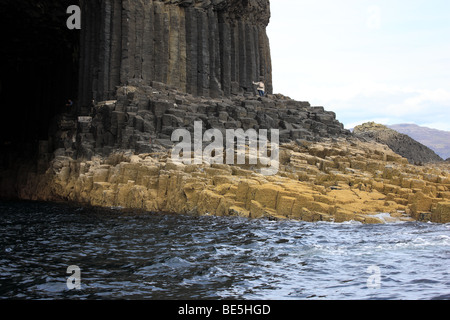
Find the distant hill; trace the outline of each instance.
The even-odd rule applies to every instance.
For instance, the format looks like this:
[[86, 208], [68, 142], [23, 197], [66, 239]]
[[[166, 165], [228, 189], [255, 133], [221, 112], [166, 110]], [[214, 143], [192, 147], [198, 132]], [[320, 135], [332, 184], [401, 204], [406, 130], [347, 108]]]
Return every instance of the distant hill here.
[[435, 151], [438, 155], [444, 159], [450, 158], [450, 132], [420, 126], [413, 124], [397, 124], [395, 125], [389, 125], [388, 127], [399, 132], [407, 135], [426, 146]]
[[368, 122], [354, 128], [353, 133], [356, 137], [366, 140], [373, 140], [377, 142], [385, 144], [395, 152], [400, 155], [408, 159], [411, 164], [420, 164], [432, 162], [439, 162], [443, 160], [432, 150], [428, 147], [405, 134], [400, 133], [383, 125], [372, 122]]

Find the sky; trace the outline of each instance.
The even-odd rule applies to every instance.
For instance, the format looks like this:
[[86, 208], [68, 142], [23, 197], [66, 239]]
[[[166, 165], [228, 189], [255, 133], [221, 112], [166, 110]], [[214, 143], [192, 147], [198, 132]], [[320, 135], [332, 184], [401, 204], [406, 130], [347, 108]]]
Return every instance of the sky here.
[[368, 121], [373, 121], [387, 125], [405, 123], [412, 123], [437, 129], [450, 131], [450, 1], [445, 0], [271, 0], [271, 20], [267, 30], [271, 47], [274, 93], [280, 93], [299, 101], [308, 101], [314, 106], [323, 106], [326, 110], [335, 112], [339, 121], [348, 129]]

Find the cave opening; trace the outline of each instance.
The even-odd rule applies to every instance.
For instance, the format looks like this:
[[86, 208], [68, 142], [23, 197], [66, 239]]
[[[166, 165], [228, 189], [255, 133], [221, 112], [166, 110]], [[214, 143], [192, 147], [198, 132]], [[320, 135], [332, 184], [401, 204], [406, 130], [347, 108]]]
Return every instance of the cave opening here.
[[80, 43], [80, 30], [68, 30], [66, 23], [69, 16], [66, 12], [69, 5], [78, 5], [79, 1], [69, 0], [3, 0], [0, 10], [0, 20], [4, 26], [0, 32], [2, 41], [0, 48], [0, 113], [0, 132], [2, 153], [12, 153], [26, 157], [30, 157], [37, 152], [38, 140], [47, 140], [49, 129], [57, 115], [68, 112], [66, 104], [69, 99], [76, 103], [78, 87], [79, 51]]

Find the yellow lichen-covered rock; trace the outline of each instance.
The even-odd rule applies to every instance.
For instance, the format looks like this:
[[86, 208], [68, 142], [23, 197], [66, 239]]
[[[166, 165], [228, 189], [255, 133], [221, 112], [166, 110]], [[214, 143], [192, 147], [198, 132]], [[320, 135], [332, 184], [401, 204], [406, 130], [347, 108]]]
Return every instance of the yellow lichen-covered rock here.
[[431, 218], [432, 222], [439, 223], [450, 223], [450, 201], [446, 201], [444, 202], [439, 202], [436, 207], [432, 212]]
[[102, 169], [95, 170], [93, 176], [93, 181], [96, 182], [107, 182], [108, 180], [109, 173], [109, 169], [101, 168]]
[[250, 191], [252, 186], [259, 186], [260, 184], [258, 181], [250, 179], [241, 179], [238, 184], [238, 188], [236, 194], [236, 201], [246, 203], [251, 196]]
[[371, 216], [361, 216], [362, 219], [360, 221], [367, 224], [383, 224], [385, 223], [384, 220], [381, 219], [377, 217]]
[[309, 210], [314, 212], [327, 214], [331, 212], [333, 209], [333, 207], [327, 204], [319, 202], [317, 202], [313, 201], [315, 202], [311, 202], [305, 207]]
[[334, 221], [338, 223], [346, 222], [347, 221], [351, 221], [355, 220], [355, 213], [351, 211], [343, 209], [338, 209], [334, 215]]
[[251, 200], [250, 203], [249, 217], [252, 218], [261, 218], [265, 216], [265, 212], [266, 212], [263, 206], [258, 202], [254, 200]]
[[321, 213], [313, 212], [306, 208], [302, 208], [301, 212], [299, 214], [299, 219], [303, 221], [311, 222], [315, 222], [322, 221], [322, 215]]
[[431, 212], [431, 208], [433, 204], [433, 198], [430, 197], [421, 192], [417, 192], [416, 194], [411, 195], [410, 200], [410, 208], [412, 211], [413, 215], [417, 215], [419, 213], [427, 212]]
[[412, 179], [411, 179], [406, 178], [402, 179], [401, 183], [401, 187], [407, 189], [411, 189], [411, 183]]
[[278, 192], [283, 191], [283, 188], [275, 185], [269, 184], [265, 184], [267, 185], [262, 185], [255, 187], [256, 191], [255, 194], [254, 199], [258, 202], [264, 207], [271, 209], [276, 209]]
[[104, 197], [104, 191], [110, 186], [109, 183], [103, 182], [94, 182], [92, 192], [91, 190], [91, 195], [90, 200], [92, 205], [97, 206], [102, 206], [106, 204]]
[[200, 193], [200, 192], [206, 188], [206, 184], [204, 182], [198, 181], [192, 181], [194, 182], [189, 182], [184, 185], [183, 188], [187, 201], [190, 204], [196, 205], [198, 201]]
[[422, 180], [414, 179], [413, 180], [412, 178], [411, 183], [410, 189], [418, 189], [422, 190], [426, 185], [426, 182]]
[[71, 167], [63, 167], [58, 174], [58, 177], [61, 181], [65, 182], [69, 180], [71, 171], [70, 168]]
[[135, 209], [144, 209], [145, 207], [145, 202], [147, 198], [148, 200], [148, 192], [146, 188], [142, 186], [137, 185], [133, 185], [135, 186], [131, 187], [130, 191], [127, 197], [127, 202], [124, 207]]
[[374, 180], [370, 183], [372, 184], [372, 188], [380, 192], [383, 192], [385, 188], [384, 187], [384, 183], [380, 181], [376, 181]]
[[149, 197], [144, 201], [144, 210], [148, 211], [149, 212], [154, 212], [159, 211], [158, 205], [156, 201], [156, 194], [155, 190], [149, 190], [148, 193]]
[[448, 202], [450, 198], [450, 165], [446, 163], [420, 166], [410, 165], [385, 146], [356, 140], [350, 142], [346, 140], [330, 141], [324, 140], [301, 145], [291, 144], [281, 148], [282, 156], [279, 172], [273, 176], [263, 176], [249, 166], [236, 166], [223, 164], [179, 165], [172, 163], [166, 154], [136, 155], [116, 161], [96, 157], [89, 161], [74, 161], [66, 157], [57, 157], [52, 163], [52, 167], [43, 174], [29, 174], [20, 178], [18, 193], [22, 198], [47, 201], [64, 199], [102, 206], [119, 206], [154, 211], [207, 214], [223, 216], [233, 215], [250, 218], [296, 219], [307, 221], [330, 221], [341, 222], [353, 220], [365, 223], [384, 223], [376, 214], [381, 213], [391, 213], [392, 219], [408, 219], [441, 221], [448, 222]]
[[300, 189], [301, 190], [296, 196], [296, 201], [295, 203], [297, 206], [304, 207], [308, 206], [310, 202], [311, 203], [314, 202], [314, 198], [313, 194], [307, 191]]
[[215, 215], [220, 203], [223, 198], [223, 196], [221, 196], [209, 190], [204, 190], [200, 192], [199, 198], [197, 204], [198, 213], [202, 215]]
[[314, 200], [317, 202], [323, 203], [326, 204], [331, 205], [335, 204], [336, 200], [335, 198], [325, 195], [319, 194], [315, 194], [317, 195], [313, 195]]
[[350, 163], [351, 168], [354, 169], [362, 170], [366, 170], [367, 166], [367, 163], [364, 161], [351, 160]]
[[397, 194], [401, 188], [399, 186], [391, 184], [384, 184], [384, 193], [386, 194], [390, 193]]
[[234, 183], [236, 179], [234, 176], [228, 175], [217, 175], [212, 178], [213, 183], [215, 186], [219, 186], [223, 184], [227, 184], [229, 185], [234, 184]]
[[213, 177], [216, 176], [230, 176], [232, 171], [231, 170], [226, 170], [218, 168], [214, 168], [210, 167], [212, 168], [207, 168], [205, 171], [208, 177], [209, 176]]
[[231, 184], [221, 184], [221, 185], [214, 187], [214, 191], [218, 194], [220, 195], [227, 196], [228, 198], [232, 198], [235, 199], [235, 187]]
[[441, 182], [440, 183], [445, 185], [450, 186], [450, 177], [448, 176], [441, 176], [440, 178]]
[[120, 163], [120, 175], [121, 179], [120, 183], [126, 183], [129, 181], [135, 181], [137, 180], [139, 164], [126, 163], [122, 163], [121, 165]]
[[237, 216], [247, 218], [251, 217], [250, 216], [250, 212], [247, 210], [241, 207], [235, 206], [230, 206], [228, 210], [228, 214], [232, 216]]
[[285, 196], [281, 196], [277, 202], [277, 207], [276, 209], [278, 214], [279, 214], [286, 217], [290, 216], [292, 212], [293, 206], [297, 198]]
[[224, 197], [222, 197], [220, 201], [219, 205], [216, 210], [216, 216], [228, 216], [229, 214], [229, 209], [234, 203], [234, 201], [228, 198]]

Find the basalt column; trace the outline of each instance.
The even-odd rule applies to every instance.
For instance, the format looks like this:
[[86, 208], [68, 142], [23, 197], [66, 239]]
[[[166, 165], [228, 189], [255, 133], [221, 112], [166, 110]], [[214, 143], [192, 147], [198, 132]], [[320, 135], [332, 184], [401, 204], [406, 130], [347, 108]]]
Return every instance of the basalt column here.
[[113, 99], [117, 86], [131, 84], [151, 85], [153, 81], [161, 82], [174, 87], [181, 91], [200, 96], [215, 97], [254, 91], [253, 81], [263, 78], [270, 94], [272, 86], [270, 48], [266, 30], [270, 17], [269, 0], [227, 0], [205, 1], [180, 0], [176, 1], [148, 0], [81, 0], [82, 22], [79, 98], [81, 105], [89, 104], [92, 99], [99, 101]]

